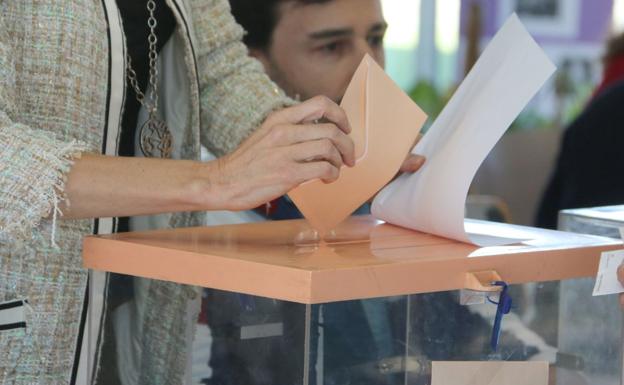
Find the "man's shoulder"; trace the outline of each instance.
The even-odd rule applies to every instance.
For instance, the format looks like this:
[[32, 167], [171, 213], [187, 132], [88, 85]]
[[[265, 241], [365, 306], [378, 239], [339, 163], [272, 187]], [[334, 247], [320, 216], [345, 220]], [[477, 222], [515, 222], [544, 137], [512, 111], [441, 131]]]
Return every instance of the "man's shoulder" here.
[[597, 95], [595, 97], [594, 101], [592, 101], [592, 105], [595, 105], [601, 107], [617, 106], [618, 112], [624, 112], [624, 77], [622, 79], [606, 88]]

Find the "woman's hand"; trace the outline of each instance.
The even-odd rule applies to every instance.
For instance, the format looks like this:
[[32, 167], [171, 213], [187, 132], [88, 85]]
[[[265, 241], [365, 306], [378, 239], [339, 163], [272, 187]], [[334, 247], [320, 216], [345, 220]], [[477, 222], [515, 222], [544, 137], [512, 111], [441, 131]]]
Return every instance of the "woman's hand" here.
[[[413, 173], [417, 171], [422, 167], [425, 162], [425, 157], [420, 155], [416, 155], [409, 153], [404, 161], [401, 166], [397, 174], [394, 179], [402, 173]], [[418, 135], [412, 146], [412, 150], [419, 142], [423, 136], [422, 134], [418, 134]]]
[[[624, 264], [622, 264], [618, 267], [617, 272], [618, 279], [623, 286], [624, 286]], [[620, 306], [624, 309], [624, 294], [620, 294], [619, 297], [620, 302]]]
[[355, 165], [354, 144], [347, 134], [351, 131], [346, 115], [340, 107], [325, 97], [315, 97], [303, 103], [274, 113], [268, 117], [259, 129], [234, 152], [216, 161], [213, 169], [206, 174], [209, 185], [205, 196], [208, 206], [222, 209], [237, 210], [253, 208], [284, 194], [301, 183], [319, 178], [328, 184], [338, 178], [342, 165], [351, 166]]

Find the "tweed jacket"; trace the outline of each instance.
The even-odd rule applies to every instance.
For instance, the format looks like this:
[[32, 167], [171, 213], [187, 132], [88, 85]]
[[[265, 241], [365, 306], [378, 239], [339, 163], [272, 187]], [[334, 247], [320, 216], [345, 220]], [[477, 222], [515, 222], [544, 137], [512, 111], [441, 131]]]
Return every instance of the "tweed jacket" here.
[[[59, 220], [58, 209], [62, 200], [65, 177], [75, 158], [88, 151], [112, 155], [117, 153], [123, 102], [126, 84], [123, 27], [114, 0], [0, 0], [0, 304], [23, 299], [30, 305], [24, 308], [26, 325], [0, 327], [0, 384], [52, 384], [87, 383], [83, 365], [88, 356], [94, 357], [97, 349], [86, 351], [86, 299], [88, 275], [81, 262], [81, 242], [84, 235], [115, 231], [116, 219], [80, 220]], [[161, 100], [174, 120], [174, 158], [199, 160], [200, 142], [218, 156], [233, 149], [273, 110], [287, 103], [284, 96], [263, 72], [260, 63], [247, 57], [244, 45], [240, 42], [243, 32], [230, 15], [228, 0], [166, 0], [177, 21], [177, 28], [159, 65], [165, 65], [162, 89], [177, 93], [176, 101], [164, 94]], [[176, 384], [181, 382], [185, 364], [184, 328], [181, 319], [196, 289], [180, 285], [156, 281], [150, 286], [144, 328], [149, 331], [142, 342], [144, 351], [151, 352], [140, 361], [141, 384]], [[199, 225], [202, 221], [201, 214], [179, 213], [170, 217], [169, 226]], [[95, 282], [90, 282], [91, 290], [102, 290]]]

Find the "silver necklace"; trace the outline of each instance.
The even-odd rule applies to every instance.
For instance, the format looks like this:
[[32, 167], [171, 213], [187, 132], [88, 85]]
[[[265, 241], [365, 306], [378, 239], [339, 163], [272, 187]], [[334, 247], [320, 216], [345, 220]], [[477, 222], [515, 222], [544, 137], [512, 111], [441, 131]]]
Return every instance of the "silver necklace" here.
[[148, 117], [145, 123], [141, 127], [139, 133], [139, 140], [140, 148], [144, 156], [151, 157], [170, 158], [172, 150], [172, 136], [170, 131], [165, 122], [157, 117], [158, 104], [158, 89], [157, 78], [158, 74], [157, 65], [157, 37], [155, 33], [157, 22], [154, 13], [156, 5], [154, 0], [147, 0], [147, 8], [149, 12], [148, 25], [150, 32], [148, 37], [149, 49], [149, 85], [151, 89], [147, 98], [145, 94], [140, 90], [136, 74], [132, 67], [130, 55], [127, 55], [127, 61], [128, 67], [127, 76], [139, 102], [148, 112]]

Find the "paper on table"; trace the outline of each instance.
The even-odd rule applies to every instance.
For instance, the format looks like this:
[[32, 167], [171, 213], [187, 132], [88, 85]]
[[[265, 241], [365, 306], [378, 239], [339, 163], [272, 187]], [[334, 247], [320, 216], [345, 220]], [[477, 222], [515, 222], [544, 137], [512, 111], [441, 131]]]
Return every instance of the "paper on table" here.
[[426, 118], [424, 113], [384, 72], [367, 54], [357, 69], [348, 87], [341, 104], [349, 119], [352, 129], [351, 137], [355, 143], [356, 164], [353, 168], [343, 167], [338, 180], [328, 185], [318, 180], [303, 184], [290, 191], [288, 195], [313, 227], [323, 235], [334, 228], [371, 197], [394, 177], [411, 148]]
[[593, 292], [593, 296], [615, 294], [624, 292], [624, 288], [617, 278], [617, 269], [624, 261], [624, 250], [615, 250], [613, 251], [603, 252], [600, 259], [598, 271]]
[[548, 363], [544, 361], [512, 362], [513, 361], [477, 361], [473, 362], [463, 361], [432, 361], [432, 380], [431, 385], [548, 385]]
[[464, 207], [469, 186], [479, 166], [497, 141], [537, 91], [554, 71], [555, 67], [531, 37], [514, 13], [494, 37], [458, 89], [413, 152], [426, 156], [427, 160], [422, 169], [411, 175], [403, 175], [387, 186], [378, 194], [373, 203], [372, 212], [378, 218], [394, 224], [437, 235], [483, 246], [508, 243], [512, 240], [481, 235], [478, 239], [471, 239], [464, 227]]

